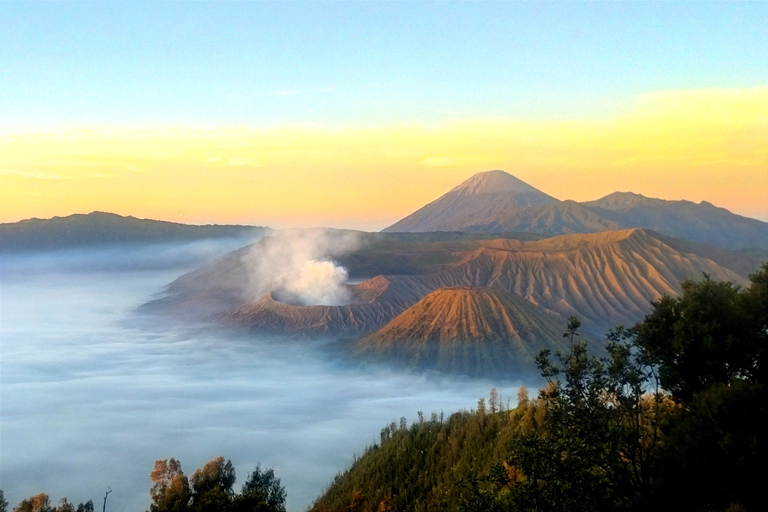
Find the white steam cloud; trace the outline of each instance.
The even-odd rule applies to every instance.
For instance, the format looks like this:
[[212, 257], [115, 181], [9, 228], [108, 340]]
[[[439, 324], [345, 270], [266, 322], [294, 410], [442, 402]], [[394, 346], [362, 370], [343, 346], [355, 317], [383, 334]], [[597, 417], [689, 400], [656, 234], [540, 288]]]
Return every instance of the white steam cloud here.
[[272, 291], [279, 300], [298, 305], [339, 305], [348, 304], [352, 297], [350, 289], [345, 283], [348, 277], [347, 270], [333, 262], [332, 258], [354, 250], [359, 244], [358, 236], [354, 233], [321, 229], [293, 230], [279, 233], [263, 239], [243, 258], [250, 272], [249, 299], [255, 300]]

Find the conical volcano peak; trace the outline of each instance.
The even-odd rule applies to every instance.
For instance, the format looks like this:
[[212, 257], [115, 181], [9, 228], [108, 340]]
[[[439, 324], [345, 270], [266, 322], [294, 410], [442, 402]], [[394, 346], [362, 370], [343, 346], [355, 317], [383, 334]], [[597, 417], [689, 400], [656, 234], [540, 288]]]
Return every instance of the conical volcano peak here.
[[559, 201], [503, 171], [495, 170], [476, 174], [431, 203], [384, 230], [385, 231], [421, 232], [428, 231], [468, 231], [477, 230], [477, 226], [502, 225], [505, 217], [510, 212], [528, 208], [545, 206]]
[[504, 171], [500, 170], [491, 170], [493, 171], [480, 172], [474, 175], [453, 189], [448, 193], [458, 193], [466, 195], [473, 195], [493, 193], [536, 193], [544, 195], [542, 192]]

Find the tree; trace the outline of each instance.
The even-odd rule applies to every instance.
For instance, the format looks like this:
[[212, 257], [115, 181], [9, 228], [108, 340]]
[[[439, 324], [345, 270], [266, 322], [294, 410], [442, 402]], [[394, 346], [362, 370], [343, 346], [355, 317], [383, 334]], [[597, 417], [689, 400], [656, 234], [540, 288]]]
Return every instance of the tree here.
[[489, 399], [489, 404], [491, 415], [502, 409], [501, 399], [496, 388], [495, 387], [491, 389]]
[[59, 502], [59, 506], [55, 508], [56, 512], [75, 512], [75, 508], [73, 504], [69, 502], [67, 498], [63, 497]]
[[233, 509], [238, 512], [285, 512], [286, 489], [281, 485], [280, 479], [275, 476], [273, 469], [262, 471], [258, 464], [249, 475], [241, 490], [240, 494], [235, 497], [233, 504]]
[[[510, 456], [486, 477], [495, 484], [494, 492], [479, 490], [470, 496], [468, 510], [641, 510], [654, 509], [719, 510], [744, 508], [750, 510], [761, 505], [763, 427], [767, 420], [763, 359], [768, 339], [768, 263], [752, 277], [748, 290], [704, 276], [703, 281], [684, 281], [679, 297], [665, 297], [655, 302], [646, 318], [630, 330], [619, 326], [608, 333], [607, 358], [597, 359], [588, 354], [584, 343], [573, 343], [570, 352], [552, 357], [546, 350], [536, 358], [540, 370], [550, 383], [539, 395], [548, 411], [541, 426], [513, 440]], [[573, 340], [578, 334], [578, 319], [570, 318], [565, 336]], [[509, 468], [515, 469], [517, 477], [511, 478]]]
[[232, 488], [236, 479], [235, 470], [231, 462], [220, 456], [210, 461], [194, 472], [191, 478], [191, 484], [193, 489], [192, 500], [192, 509], [196, 511], [218, 511], [226, 509], [232, 501], [233, 492]]
[[182, 471], [180, 463], [174, 459], [156, 461], [155, 467], [150, 476], [155, 483], [151, 491], [153, 502], [151, 506], [151, 512], [285, 512], [286, 490], [280, 484], [280, 480], [276, 478], [272, 469], [262, 472], [259, 465], [249, 474], [240, 494], [234, 494], [233, 487], [237, 477], [232, 462], [221, 457], [217, 457], [195, 471], [189, 481]]
[[686, 280], [681, 285], [682, 291], [679, 297], [666, 296], [652, 304], [652, 311], [635, 327], [636, 341], [650, 360], [659, 366], [661, 385], [677, 399], [687, 403], [698, 393], [717, 383], [729, 385], [736, 380], [754, 380], [758, 378], [766, 345], [766, 284], [768, 269], [767, 263], [760, 273], [752, 275], [752, 286], [746, 291], [728, 282], [713, 281], [706, 273], [701, 281]]
[[749, 509], [761, 504], [762, 457], [759, 448], [765, 444], [764, 426], [768, 418], [766, 411], [764, 356], [768, 340], [768, 264], [764, 264], [758, 272], [750, 276], [751, 286], [745, 290], [729, 283], [713, 281], [707, 274], [702, 281], [684, 281], [680, 297], [665, 297], [654, 303], [651, 313], [635, 328], [636, 342], [648, 359], [658, 366], [663, 387], [669, 391], [679, 407], [677, 412], [665, 425], [666, 448], [660, 468], [662, 488], [680, 501], [671, 505], [689, 508], [720, 509], [739, 503]]
[[4, 495], [3, 490], [0, 489], [0, 512], [7, 512], [7, 510], [8, 502], [4, 499]]
[[152, 500], [150, 507], [150, 512], [183, 512], [188, 510], [192, 496], [188, 480], [182, 471], [180, 462], [173, 458], [169, 460], [157, 460], [149, 477], [154, 484], [150, 492]]
[[[664, 398], [656, 391], [647, 396], [646, 392], [654, 383], [654, 370], [639, 355], [628, 340], [630, 334], [624, 329], [616, 329], [609, 334], [608, 357], [602, 360], [589, 355], [585, 343], [573, 343], [570, 353], [557, 355], [553, 362], [548, 351], [543, 351], [537, 358], [538, 367], [550, 383], [540, 394], [540, 399], [546, 404], [547, 414], [541, 428], [515, 439], [506, 462], [507, 471], [498, 473], [499, 484], [511, 484], [508, 499], [513, 506], [523, 509], [576, 510], [628, 510], [644, 502], [648, 494], [651, 479], [649, 465], [658, 445], [659, 420]], [[567, 333], [570, 338], [577, 336], [578, 321], [572, 318]], [[509, 482], [510, 469], [514, 470], [516, 482]]]
[[87, 502], [83, 503], [79, 503], [76, 512], [94, 512], [94, 505], [92, 500], [88, 500]]
[[572, 345], [575, 337], [579, 336], [578, 331], [581, 325], [581, 322], [578, 317], [570, 315], [566, 329], [562, 336], [568, 338]]
[[50, 499], [48, 495], [43, 492], [22, 501], [14, 510], [14, 512], [52, 512], [53, 510], [50, 504]]

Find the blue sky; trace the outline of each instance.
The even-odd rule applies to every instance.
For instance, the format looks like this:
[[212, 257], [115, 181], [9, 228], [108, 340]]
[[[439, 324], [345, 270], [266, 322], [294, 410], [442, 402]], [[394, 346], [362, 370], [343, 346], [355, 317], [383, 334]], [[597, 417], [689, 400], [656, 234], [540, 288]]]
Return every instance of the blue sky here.
[[768, 83], [768, 4], [761, 2], [602, 2], [147, 2], [5, 2], [0, 10], [0, 118], [6, 132], [84, 125], [231, 125], [264, 126], [287, 123], [312, 123], [327, 126], [348, 126], [403, 122], [438, 122], [446, 118], [502, 115], [523, 118], [577, 118], [599, 116], [614, 109], [633, 95], [660, 90], [715, 88], [746, 88]]
[[168, 220], [267, 224], [274, 227], [318, 225], [378, 230], [419, 208], [477, 172], [501, 168], [558, 199], [592, 200], [620, 189], [666, 199], [705, 200], [745, 215], [768, 219], [768, 159], [768, 2], [32, 2], [0, 2], [0, 222], [97, 210]]

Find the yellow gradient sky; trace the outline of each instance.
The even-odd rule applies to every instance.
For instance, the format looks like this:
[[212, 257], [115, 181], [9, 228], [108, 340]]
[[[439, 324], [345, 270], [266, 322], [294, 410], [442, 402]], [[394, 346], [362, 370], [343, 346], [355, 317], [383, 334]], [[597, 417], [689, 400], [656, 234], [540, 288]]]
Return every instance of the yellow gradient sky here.
[[311, 1], [269, 2], [9, 2], [0, 13], [0, 222], [101, 211], [194, 223], [244, 223], [274, 226], [324, 226], [379, 229], [405, 216], [480, 171], [503, 169], [558, 199], [591, 200], [619, 190], [668, 199], [705, 200], [744, 215], [768, 218], [768, 2], [570, 2], [554, 1], [335, 2]]
[[593, 200], [619, 189], [666, 199], [705, 200], [738, 213], [768, 220], [768, 87], [746, 89], [673, 91], [639, 95], [602, 118], [576, 121], [526, 120], [504, 117], [463, 118], [428, 124], [407, 123], [365, 127], [329, 129], [314, 125], [286, 125], [269, 128], [85, 128], [46, 133], [6, 134], [0, 137], [0, 187], [4, 199], [0, 205], [0, 221], [12, 221], [98, 210], [133, 216], [197, 223], [247, 223], [277, 227], [317, 225], [378, 230], [423, 206], [476, 172], [501, 168], [558, 199]]

